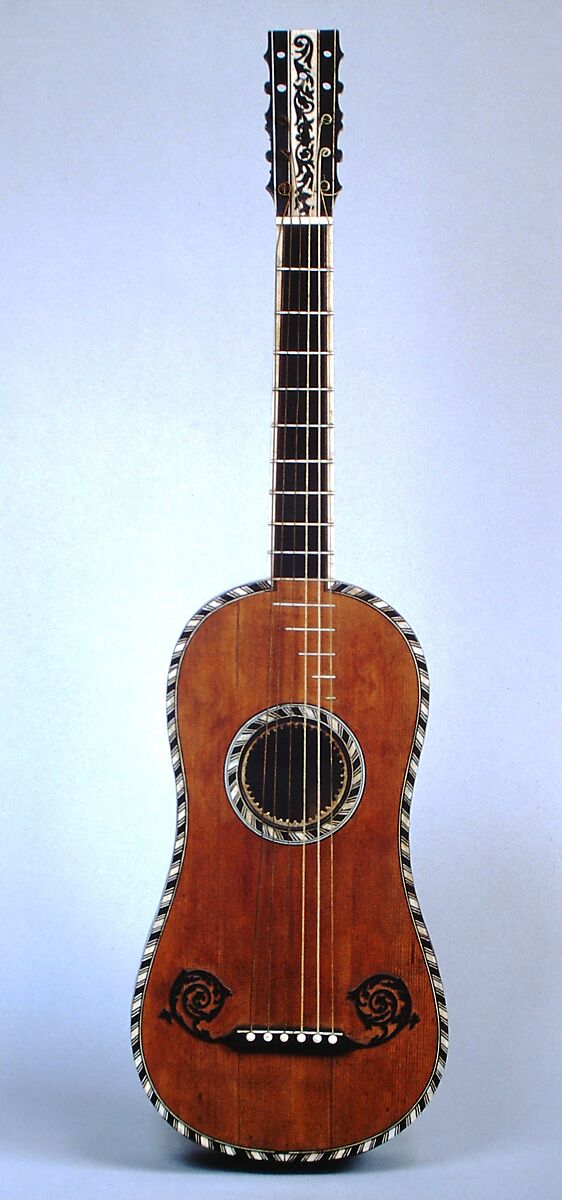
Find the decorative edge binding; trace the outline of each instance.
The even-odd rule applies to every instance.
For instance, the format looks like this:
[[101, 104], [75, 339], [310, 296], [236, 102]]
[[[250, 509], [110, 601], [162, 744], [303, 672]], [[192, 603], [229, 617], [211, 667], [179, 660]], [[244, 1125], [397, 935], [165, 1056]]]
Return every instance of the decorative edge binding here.
[[340, 582], [331, 583], [330, 590], [356, 599], [373, 607], [396, 627], [408, 645], [415, 663], [418, 677], [419, 697], [418, 716], [402, 791], [399, 813], [399, 848], [403, 886], [422, 952], [428, 969], [435, 1000], [439, 1034], [436, 1058], [431, 1078], [418, 1101], [401, 1120], [371, 1138], [332, 1150], [284, 1152], [238, 1146], [212, 1138], [189, 1126], [168, 1109], [153, 1086], [143, 1056], [141, 1034], [141, 1017], [145, 991], [154, 955], [177, 887], [187, 839], [187, 796], [183, 771], [183, 763], [177, 734], [176, 711], [177, 682], [182, 659], [190, 639], [205, 619], [218, 608], [252, 594], [273, 590], [272, 580], [262, 580], [229, 590], [212, 599], [194, 614], [183, 630], [172, 655], [167, 684], [167, 721], [178, 808], [176, 835], [170, 868], [159, 906], [145, 946], [133, 995], [131, 1011], [131, 1038], [134, 1062], [145, 1093], [164, 1120], [178, 1132], [205, 1148], [248, 1160], [289, 1164], [335, 1161], [368, 1151], [387, 1142], [410, 1125], [422, 1112], [433, 1096], [443, 1075], [448, 1051], [448, 1019], [444, 991], [436, 958], [415, 890], [410, 857], [409, 834], [411, 801], [427, 724], [429, 705], [429, 678], [425, 656], [412, 628], [393, 607], [366, 590]]

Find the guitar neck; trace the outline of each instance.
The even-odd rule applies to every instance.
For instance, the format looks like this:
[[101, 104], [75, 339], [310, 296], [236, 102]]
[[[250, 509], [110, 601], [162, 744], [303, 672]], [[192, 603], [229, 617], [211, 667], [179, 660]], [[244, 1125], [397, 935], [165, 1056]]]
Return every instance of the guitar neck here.
[[278, 227], [276, 266], [276, 305], [274, 371], [274, 400], [272, 506], [272, 578], [331, 579], [331, 534], [333, 523], [333, 406], [332, 363], [333, 352], [332, 259], [332, 220], [281, 220]]
[[271, 81], [265, 86], [272, 100], [265, 121], [271, 137], [269, 189], [274, 200], [277, 222], [274, 381], [271, 571], [272, 579], [330, 580], [332, 576], [333, 477], [332, 290], [332, 215], [334, 198], [339, 193], [337, 136], [342, 124], [338, 98], [341, 88], [337, 74], [341, 53], [337, 31], [294, 30], [270, 32], [267, 56]]

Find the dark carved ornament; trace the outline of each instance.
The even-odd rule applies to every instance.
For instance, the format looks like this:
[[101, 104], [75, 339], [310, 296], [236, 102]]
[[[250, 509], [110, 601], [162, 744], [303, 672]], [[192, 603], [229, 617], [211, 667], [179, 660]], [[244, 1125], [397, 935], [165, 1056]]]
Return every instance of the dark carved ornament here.
[[387, 1042], [407, 1026], [413, 1028], [420, 1019], [412, 1010], [412, 1002], [408, 988], [401, 978], [386, 974], [376, 974], [366, 979], [348, 994], [348, 999], [353, 1000], [359, 1016], [366, 1027], [375, 1034], [368, 1044], [373, 1045]]
[[169, 1008], [162, 1009], [159, 1016], [169, 1024], [175, 1022], [192, 1035], [206, 1041], [220, 1041], [239, 1051], [254, 1052], [332, 1055], [374, 1046], [387, 1042], [406, 1027], [413, 1029], [419, 1020], [418, 1014], [413, 1013], [410, 993], [404, 981], [398, 977], [386, 974], [377, 974], [369, 977], [348, 993], [348, 999], [354, 1001], [357, 1012], [364, 1025], [374, 1035], [366, 1042], [357, 1041], [341, 1031], [313, 1029], [307, 1030], [289, 1029], [271, 1030], [267, 1027], [232, 1030], [229, 1034], [213, 1038], [207, 1027], [220, 1013], [226, 1000], [234, 993], [212, 973], [202, 969], [185, 969], [179, 972], [171, 986], [169, 996]]
[[163, 1009], [159, 1016], [170, 1023], [174, 1020], [187, 1031], [207, 1040], [211, 1037], [205, 1028], [200, 1028], [200, 1023], [213, 1021], [220, 1012], [226, 999], [233, 994], [213, 973], [201, 969], [181, 970], [173, 983], [169, 995], [169, 1009]]
[[314, 192], [315, 170], [315, 125], [314, 118], [317, 99], [315, 95], [315, 82], [312, 66], [313, 44], [311, 37], [303, 34], [294, 39], [294, 62], [296, 78], [294, 88], [294, 105], [296, 122], [295, 145], [294, 150], [296, 175], [295, 186], [297, 207], [304, 215], [309, 213]]

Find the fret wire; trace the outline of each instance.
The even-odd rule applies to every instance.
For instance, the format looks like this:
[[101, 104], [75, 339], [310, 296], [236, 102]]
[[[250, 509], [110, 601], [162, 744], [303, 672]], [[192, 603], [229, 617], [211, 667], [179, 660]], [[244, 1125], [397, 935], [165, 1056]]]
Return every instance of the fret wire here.
[[331, 603], [322, 602], [319, 604], [315, 601], [305, 600], [307, 601], [272, 601], [272, 607], [302, 607], [309, 608], [307, 607], [336, 608], [335, 604]]

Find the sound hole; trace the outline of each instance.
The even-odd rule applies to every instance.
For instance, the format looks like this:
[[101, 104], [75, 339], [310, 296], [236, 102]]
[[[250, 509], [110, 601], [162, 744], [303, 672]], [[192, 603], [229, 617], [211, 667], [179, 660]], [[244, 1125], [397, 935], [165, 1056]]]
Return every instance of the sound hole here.
[[274, 720], [264, 726], [248, 741], [241, 754], [239, 768], [239, 784], [242, 795], [252, 810], [270, 826], [289, 829], [307, 829], [332, 818], [350, 794], [351, 766], [348, 752], [342, 741], [331, 728], [314, 720], [294, 717]]

